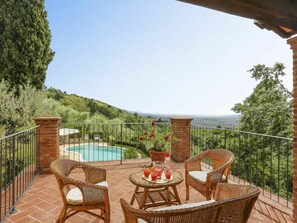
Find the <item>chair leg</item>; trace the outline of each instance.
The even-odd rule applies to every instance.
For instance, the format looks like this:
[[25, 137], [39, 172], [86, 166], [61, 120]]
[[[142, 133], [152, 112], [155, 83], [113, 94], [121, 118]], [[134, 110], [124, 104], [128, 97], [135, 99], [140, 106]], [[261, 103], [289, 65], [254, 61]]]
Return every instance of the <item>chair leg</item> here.
[[189, 200], [189, 185], [186, 184], [186, 200]]
[[105, 207], [104, 214], [104, 223], [110, 223], [110, 208], [109, 204]]
[[61, 211], [57, 220], [56, 219], [56, 223], [64, 223], [65, 222], [66, 212], [67, 214], [67, 210], [64, 206]]
[[212, 194], [212, 190], [211, 190], [207, 192], [206, 190], [206, 196], [205, 194], [206, 200], [211, 200]]
[[110, 223], [110, 215], [108, 211], [106, 214], [105, 212], [104, 219], [104, 223]]

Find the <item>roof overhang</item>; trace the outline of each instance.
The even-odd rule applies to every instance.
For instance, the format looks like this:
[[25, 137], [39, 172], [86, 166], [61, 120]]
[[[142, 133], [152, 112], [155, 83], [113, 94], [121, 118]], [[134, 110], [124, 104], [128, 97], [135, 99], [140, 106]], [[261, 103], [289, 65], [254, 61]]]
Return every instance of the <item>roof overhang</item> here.
[[284, 38], [288, 38], [293, 35], [297, 34], [297, 0], [177, 0], [179, 1], [193, 4], [212, 9], [231, 14], [255, 20], [255, 24], [261, 28], [265, 28], [273, 31], [279, 35]]

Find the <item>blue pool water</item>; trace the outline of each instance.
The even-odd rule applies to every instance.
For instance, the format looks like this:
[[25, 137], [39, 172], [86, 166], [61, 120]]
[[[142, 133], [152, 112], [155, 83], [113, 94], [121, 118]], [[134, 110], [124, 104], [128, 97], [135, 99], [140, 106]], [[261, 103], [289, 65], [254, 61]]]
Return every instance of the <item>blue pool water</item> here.
[[68, 152], [69, 151], [80, 153], [85, 161], [103, 161], [120, 160], [121, 158], [121, 148], [114, 147], [108, 146], [102, 146], [90, 144], [85, 144], [87, 145], [79, 145], [73, 146], [68, 148]]

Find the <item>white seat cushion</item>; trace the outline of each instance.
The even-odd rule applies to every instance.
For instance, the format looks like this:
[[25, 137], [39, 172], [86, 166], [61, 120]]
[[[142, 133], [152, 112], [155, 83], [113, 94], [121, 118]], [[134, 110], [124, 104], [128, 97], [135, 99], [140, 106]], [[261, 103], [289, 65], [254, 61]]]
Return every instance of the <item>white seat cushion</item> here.
[[[71, 189], [66, 196], [67, 201], [70, 203], [81, 203], [82, 201], [82, 194], [80, 190], [76, 187], [76, 188]], [[103, 182], [96, 183], [96, 185], [106, 187], [108, 187], [107, 181], [101, 181]]]
[[204, 205], [205, 205], [216, 202], [216, 201], [212, 199], [210, 200], [200, 202], [190, 203], [180, 205], [172, 206], [163, 207], [163, 208], [154, 209], [154, 211], [159, 211], [172, 210], [176, 210], [186, 208], [198, 207]]
[[[202, 182], [206, 182], [207, 174], [211, 171], [189, 171], [188, 174], [192, 177]], [[222, 179], [223, 180], [227, 179], [226, 178], [223, 174]]]
[[108, 187], [107, 181], [103, 181], [95, 184], [98, 186], [101, 186], [109, 188]]
[[192, 177], [202, 182], [206, 182], [207, 174], [209, 171], [189, 171], [188, 174]]
[[148, 222], [142, 219], [138, 219], [137, 223], [148, 223]]

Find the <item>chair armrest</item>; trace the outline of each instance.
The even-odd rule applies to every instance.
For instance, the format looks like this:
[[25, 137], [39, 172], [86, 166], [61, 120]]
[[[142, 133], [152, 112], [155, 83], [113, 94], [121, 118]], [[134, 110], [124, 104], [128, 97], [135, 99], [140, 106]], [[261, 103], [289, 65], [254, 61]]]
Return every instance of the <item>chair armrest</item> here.
[[80, 167], [84, 170], [85, 174], [85, 180], [88, 182], [92, 183], [96, 183], [104, 181], [106, 181], [106, 170], [102, 168], [97, 167], [89, 164], [83, 163]]
[[[82, 194], [82, 199], [83, 205], [91, 205], [95, 203], [102, 202], [102, 203], [107, 201], [108, 197], [108, 188], [104, 186], [102, 186], [96, 185], [92, 183], [86, 182], [81, 181], [66, 177], [63, 177], [64, 185], [64, 187], [68, 187], [70, 186], [77, 187], [80, 191]], [[68, 194], [65, 194], [65, 198], [67, 195]]]
[[185, 161], [185, 169], [186, 173], [190, 171], [196, 171], [194, 170], [198, 171], [202, 170], [201, 165], [202, 167], [201, 163], [202, 159], [206, 157], [204, 153], [201, 153]]
[[207, 173], [206, 183], [208, 187], [208, 188], [212, 188], [212, 187], [216, 186], [216, 184], [222, 181], [222, 179], [225, 168], [222, 168], [222, 167]]
[[124, 215], [125, 219], [125, 223], [136, 223], [138, 222], [137, 217], [142, 217], [142, 219], [147, 220], [148, 222], [149, 218], [143, 217], [143, 214], [145, 216], [145, 212], [141, 210], [139, 210], [139, 214], [138, 216], [138, 211], [134, 211], [136, 210], [130, 206], [127, 202], [127, 201], [122, 198], [120, 198], [120, 201], [121, 205]]
[[257, 188], [249, 185], [242, 185], [222, 183], [218, 183], [216, 189], [214, 197], [214, 199], [218, 201], [220, 200], [224, 200], [231, 199], [243, 196], [250, 193], [253, 194], [259, 194], [260, 192]]

